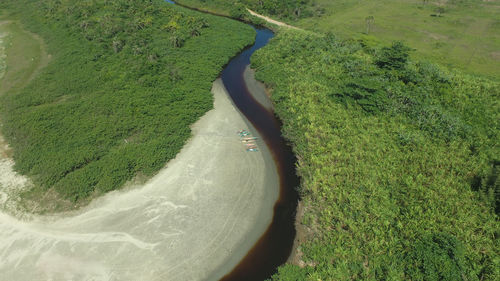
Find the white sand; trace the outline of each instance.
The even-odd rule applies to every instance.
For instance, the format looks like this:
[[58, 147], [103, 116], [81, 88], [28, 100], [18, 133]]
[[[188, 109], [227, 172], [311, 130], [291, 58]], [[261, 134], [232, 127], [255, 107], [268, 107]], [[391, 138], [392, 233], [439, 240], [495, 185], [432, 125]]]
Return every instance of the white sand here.
[[269, 111], [274, 111], [273, 105], [271, 100], [267, 92], [265, 85], [255, 79], [255, 71], [248, 66], [247, 66], [244, 72], [244, 80], [247, 87], [249, 91], [257, 102], [258, 102]]
[[[4, 158], [1, 156], [2, 148], [0, 148], [0, 210], [5, 210], [11, 212], [15, 212], [17, 204], [18, 196], [19, 192], [30, 185], [30, 181], [24, 176], [18, 174], [13, 170], [14, 165], [14, 161], [8, 158]], [[1, 137], [0, 135], [0, 146], [1, 144]]]
[[[194, 136], [185, 146], [175, 159], [145, 185], [119, 192], [114, 192], [96, 200], [77, 214], [36, 217], [26, 223], [0, 212], [0, 280], [34, 281], [41, 280], [191, 280], [216, 280], [228, 272], [238, 263], [269, 225], [273, 214], [273, 206], [278, 196], [278, 178], [276, 168], [265, 145], [259, 141], [260, 152], [247, 152], [236, 133], [240, 129], [254, 130], [232, 104], [220, 80], [214, 82], [215, 108], [200, 119], [193, 127]], [[0, 169], [0, 178], [12, 175], [10, 170]], [[14, 178], [7, 183], [17, 182], [23, 184], [22, 178]]]

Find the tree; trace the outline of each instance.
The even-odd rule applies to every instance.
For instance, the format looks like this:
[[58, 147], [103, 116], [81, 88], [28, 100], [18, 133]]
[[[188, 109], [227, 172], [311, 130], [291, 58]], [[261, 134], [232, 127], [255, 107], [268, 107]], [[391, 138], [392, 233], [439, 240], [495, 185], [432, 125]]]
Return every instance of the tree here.
[[120, 52], [123, 48], [123, 42], [121, 40], [115, 39], [112, 42], [112, 46], [115, 53], [116, 53]]
[[391, 47], [385, 47], [381, 49], [376, 58], [375, 63], [378, 67], [386, 69], [395, 69], [400, 70], [405, 67], [408, 60], [410, 48], [405, 45], [400, 41], [395, 41]]
[[407, 257], [409, 266], [406, 273], [413, 278], [421, 280], [464, 280], [464, 277], [468, 275], [465, 268], [465, 261], [464, 248], [462, 244], [457, 238], [452, 235], [443, 233], [435, 233], [426, 235], [415, 242], [413, 248]]
[[374, 18], [373, 16], [369, 16], [365, 18], [366, 26], [366, 34], [370, 34], [369, 33], [371, 29], [371, 27], [374, 22]]
[[230, 11], [230, 16], [233, 18], [241, 19], [245, 17], [248, 13], [245, 7], [240, 3], [235, 3], [237, 4], [233, 5]]
[[442, 15], [445, 11], [444, 7], [438, 7], [435, 9], [435, 13], [436, 12], [438, 17], [442, 16]]
[[184, 41], [180, 35], [174, 33], [170, 38], [171, 43], [174, 48], [177, 48], [182, 46], [184, 42]]

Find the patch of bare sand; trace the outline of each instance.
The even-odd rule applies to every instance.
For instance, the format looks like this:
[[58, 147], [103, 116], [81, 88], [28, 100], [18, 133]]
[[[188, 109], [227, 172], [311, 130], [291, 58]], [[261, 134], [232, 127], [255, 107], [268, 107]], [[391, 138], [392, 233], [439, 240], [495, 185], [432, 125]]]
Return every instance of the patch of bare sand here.
[[426, 30], [422, 30], [421, 32], [425, 34], [429, 37], [434, 40], [448, 40], [449, 38], [448, 36], [441, 34], [430, 32]]
[[30, 180], [26, 177], [15, 172], [14, 167], [14, 162], [12, 158], [10, 158], [11, 153], [7, 143], [6, 143], [0, 134], [0, 212], [3, 211], [14, 214], [19, 217], [23, 217], [24, 215], [19, 213], [18, 205], [20, 192], [31, 186]]
[[264, 84], [260, 82], [255, 79], [255, 71], [248, 66], [247, 66], [244, 72], [244, 80], [247, 87], [249, 91], [257, 102], [259, 103], [269, 111], [273, 111], [273, 105], [270, 96], [269, 92], [266, 88]]
[[[0, 135], [0, 210], [8, 211], [12, 213], [16, 211], [16, 207], [19, 193], [26, 187], [29, 186], [30, 182], [28, 178], [18, 174], [14, 170], [14, 162], [12, 158], [12, 152], [2, 135]], [[6, 54], [5, 41], [7, 34], [0, 29], [0, 82], [3, 77], [6, 69]], [[0, 22], [0, 26], [9, 23], [6, 21]], [[1, 129], [1, 123], [0, 125], [0, 131]]]
[[500, 62], [500, 51], [495, 51], [497, 52], [491, 52], [490, 55], [494, 60], [499, 60]]
[[175, 158], [161, 171], [144, 185], [110, 193], [94, 201], [88, 206], [74, 213], [49, 216], [36, 216], [30, 221], [21, 221], [0, 211], [0, 279], [9, 280], [138, 280], [217, 280], [232, 270], [246, 254], [267, 228], [272, 219], [274, 204], [278, 197], [279, 183], [276, 167], [265, 144], [259, 143], [259, 152], [247, 152], [236, 133], [239, 129], [247, 129], [256, 135], [256, 131], [234, 107], [221, 81], [217, 80], [214, 84], [215, 108], [194, 124], [192, 138]]

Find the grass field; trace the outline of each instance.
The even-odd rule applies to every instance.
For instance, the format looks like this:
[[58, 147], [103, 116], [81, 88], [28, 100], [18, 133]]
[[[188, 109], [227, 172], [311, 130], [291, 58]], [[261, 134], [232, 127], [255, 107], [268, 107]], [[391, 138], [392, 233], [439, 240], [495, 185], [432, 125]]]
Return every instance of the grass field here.
[[[419, 58], [424, 58], [451, 67], [459, 68], [468, 72], [497, 78], [500, 74], [500, 16], [500, 1], [496, 0], [488, 1], [431, 1], [424, 5], [422, 1], [404, 0], [381, 0], [377, 1], [363, 0], [341, 0], [337, 1], [323, 0], [315, 0], [315, 3], [324, 9], [324, 14], [320, 17], [311, 17], [299, 19], [295, 24], [310, 30], [333, 33], [344, 38], [363, 38], [375, 44], [388, 44], [394, 40], [403, 40], [411, 47], [416, 49], [413, 55]], [[374, 20], [368, 36], [366, 20], [368, 16], [373, 16]], [[444, 11], [441, 17], [433, 17], [438, 7], [443, 7]]]
[[8, 91], [17, 91], [24, 87], [34, 76], [38, 70], [42, 68], [47, 63], [48, 59], [42, 40], [35, 35], [23, 30], [18, 22], [7, 21], [6, 18], [0, 15], [0, 34], [5, 54], [4, 59], [0, 58], [4, 63], [3, 75], [0, 72], [0, 96]]
[[2, 78], [5, 72], [6, 66], [6, 62], [5, 45], [7, 33], [6, 33], [5, 29], [2, 29], [2, 25], [5, 23], [0, 23], [0, 79]]

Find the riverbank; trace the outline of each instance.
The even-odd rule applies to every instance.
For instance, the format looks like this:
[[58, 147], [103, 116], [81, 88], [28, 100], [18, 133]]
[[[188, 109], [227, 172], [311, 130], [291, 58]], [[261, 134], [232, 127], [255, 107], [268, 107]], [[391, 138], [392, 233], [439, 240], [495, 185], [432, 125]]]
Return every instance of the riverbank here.
[[267, 228], [273, 215], [273, 207], [278, 195], [278, 179], [275, 165], [266, 147], [259, 142], [259, 152], [248, 153], [235, 131], [248, 128], [253, 134], [258, 135], [242, 115], [234, 108], [221, 82], [217, 80], [214, 84], [215, 107], [193, 125], [193, 137], [184, 147], [174, 160], [143, 186], [129, 188], [102, 196], [74, 215], [57, 215], [50, 217], [36, 217], [32, 222], [22, 222], [4, 214], [0, 214], [0, 270], [8, 280], [60, 279], [93, 280], [206, 280], [217, 280], [231, 270], [246, 254]]
[[[300, 200], [297, 205], [297, 209], [295, 219], [295, 227], [296, 233], [291, 252], [288, 258], [287, 263], [303, 267], [307, 265], [302, 259], [303, 254], [299, 246], [306, 241], [307, 237], [311, 235], [311, 231], [306, 225], [302, 224], [305, 208], [303, 203]], [[250, 93], [256, 101], [260, 103], [265, 108], [271, 112], [274, 112], [274, 106], [271, 100], [271, 90], [267, 88], [265, 84], [255, 79], [255, 70], [248, 66], [247, 66], [243, 75], [245, 83]]]
[[272, 102], [270, 98], [270, 94], [268, 89], [266, 89], [265, 85], [255, 79], [255, 71], [248, 66], [247, 66], [243, 74], [244, 81], [250, 94], [252, 95], [254, 99], [270, 112], [274, 111]]

